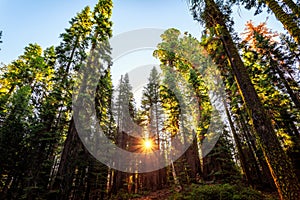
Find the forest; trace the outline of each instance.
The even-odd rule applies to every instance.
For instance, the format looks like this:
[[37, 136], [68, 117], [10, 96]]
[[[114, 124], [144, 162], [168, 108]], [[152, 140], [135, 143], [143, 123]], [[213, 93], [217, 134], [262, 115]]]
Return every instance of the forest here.
[[[293, 0], [187, 0], [192, 18], [204, 28], [200, 40], [173, 27], [164, 31], [153, 53], [153, 57], [159, 60], [159, 66], [152, 66], [140, 98], [135, 98], [130, 80], [135, 78], [126, 73], [119, 77], [117, 85], [113, 85], [111, 71], [113, 67], [112, 50], [109, 40], [113, 37], [112, 25], [113, 0], [98, 0], [94, 7], [86, 6], [69, 21], [69, 25], [60, 36], [60, 44], [43, 49], [38, 43], [27, 44], [23, 53], [10, 63], [0, 65], [0, 199], [96, 200], [155, 199], [256, 200], [261, 199], [300, 200], [300, 194], [300, 2]], [[255, 15], [265, 12], [272, 13], [285, 29], [282, 34], [268, 28], [267, 22], [247, 22], [243, 33], [236, 33], [233, 27], [235, 20], [232, 16], [232, 7], [237, 5], [255, 11]], [[6, 33], [0, 30], [0, 48], [5, 41], [1, 35]]]

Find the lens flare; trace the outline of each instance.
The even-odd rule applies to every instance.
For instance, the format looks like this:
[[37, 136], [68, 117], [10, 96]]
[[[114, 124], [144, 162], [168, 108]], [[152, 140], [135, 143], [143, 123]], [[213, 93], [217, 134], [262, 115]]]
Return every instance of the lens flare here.
[[144, 138], [146, 139], [141, 139], [140, 141], [139, 148], [138, 148], [140, 153], [151, 153], [155, 151], [157, 149], [155, 148], [156, 146], [153, 139], [149, 138]]
[[153, 148], [152, 147], [153, 145], [151, 140], [147, 139], [144, 141], [144, 148], [149, 150]]

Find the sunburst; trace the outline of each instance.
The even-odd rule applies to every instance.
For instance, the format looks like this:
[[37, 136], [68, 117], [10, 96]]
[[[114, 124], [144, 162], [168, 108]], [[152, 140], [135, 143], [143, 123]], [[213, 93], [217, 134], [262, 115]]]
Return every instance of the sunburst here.
[[154, 145], [155, 147], [154, 142], [152, 139], [146, 138], [147, 139], [142, 139], [140, 145], [141, 145], [141, 149], [142, 153], [150, 153], [154, 151]]
[[152, 141], [148, 139], [144, 140], [144, 148], [149, 150], [152, 149], [153, 145]]

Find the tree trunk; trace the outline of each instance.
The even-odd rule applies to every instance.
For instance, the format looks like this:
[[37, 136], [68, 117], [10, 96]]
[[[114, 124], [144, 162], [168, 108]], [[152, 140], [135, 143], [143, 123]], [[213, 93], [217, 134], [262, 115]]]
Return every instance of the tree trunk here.
[[59, 190], [61, 194], [59, 194], [61, 199], [68, 198], [69, 193], [71, 188], [72, 178], [73, 180], [74, 173], [76, 166], [74, 162], [74, 160], [78, 159], [78, 155], [81, 148], [82, 150], [82, 145], [81, 140], [80, 140], [76, 130], [73, 118], [72, 117], [70, 124], [66, 140], [64, 146], [57, 174], [53, 187], [54, 190]]
[[300, 30], [295, 21], [294, 23], [292, 16], [285, 13], [278, 3], [274, 0], [265, 0], [266, 5], [271, 9], [277, 19], [282, 23], [284, 27], [290, 34], [299, 45], [300, 43]]
[[239, 158], [241, 163], [241, 166], [245, 174], [247, 180], [249, 185], [253, 186], [252, 176], [250, 172], [246, 166], [247, 164], [245, 156], [243, 150], [240, 140], [236, 131], [232, 120], [229, 112], [228, 107], [224, 99], [223, 102], [223, 103], [229, 123], [237, 149]]
[[[284, 75], [284, 71], [283, 73], [279, 67], [276, 62], [272, 61], [271, 60], [271, 65], [272, 63], [274, 67], [276, 72], [277, 72], [284, 85], [287, 90], [287, 91], [290, 96], [296, 107], [300, 110], [300, 100], [299, 98], [294, 92], [291, 88], [289, 84]], [[271, 58], [271, 55], [270, 56]]]
[[300, 7], [296, 4], [295, 4], [293, 0], [283, 0], [283, 1], [292, 11], [294, 15], [298, 18], [300, 18]]

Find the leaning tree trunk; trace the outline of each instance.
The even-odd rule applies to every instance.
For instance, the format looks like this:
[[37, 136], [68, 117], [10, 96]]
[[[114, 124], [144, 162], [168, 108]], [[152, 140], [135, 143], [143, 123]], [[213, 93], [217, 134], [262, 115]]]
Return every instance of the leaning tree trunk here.
[[293, 0], [283, 0], [283, 1], [292, 11], [294, 15], [298, 18], [300, 18], [300, 6], [296, 4]]
[[291, 98], [291, 99], [294, 103], [296, 107], [300, 110], [300, 100], [297, 94], [295, 94], [291, 87], [290, 86], [290, 85], [286, 79], [284, 75], [284, 72], [282, 72], [278, 65], [273, 61], [272, 60], [273, 67], [274, 65], [275, 70], [278, 74], [283, 83], [283, 84], [285, 87], [287, 91], [287, 92]]
[[55, 198], [57, 199], [65, 199], [69, 197], [69, 194], [71, 190], [72, 182], [76, 165], [73, 161], [79, 158], [78, 157], [79, 152], [83, 147], [80, 139], [77, 133], [74, 122], [74, 120], [72, 117], [70, 124], [68, 132], [66, 141], [65, 141], [63, 150], [59, 166], [55, 180], [52, 189], [60, 192], [56, 194], [59, 195]]
[[225, 110], [226, 114], [230, 127], [236, 146], [238, 154], [238, 156], [240, 160], [241, 166], [244, 172], [248, 183], [252, 186], [254, 185], [251, 174], [247, 166], [246, 158], [243, 151], [243, 148], [238, 135], [237, 133], [230, 115], [228, 107], [225, 101], [225, 99], [223, 99], [223, 103]]
[[300, 199], [300, 186], [290, 160], [282, 149], [270, 120], [266, 114], [259, 98], [252, 84], [249, 76], [236, 47], [228, 30], [225, 23], [224, 17], [216, 3], [212, 0], [205, 0], [205, 4], [204, 19], [208, 28], [213, 27], [223, 43], [224, 48], [229, 59], [233, 74], [237, 83], [244, 102], [245, 102], [249, 116], [251, 120], [260, 145], [262, 149], [281, 199], [285, 199], [296, 200]]
[[295, 21], [294, 23], [292, 16], [285, 13], [278, 3], [274, 0], [265, 0], [265, 4], [271, 9], [277, 19], [282, 23], [284, 27], [290, 34], [299, 45], [300, 43], [300, 30]]

